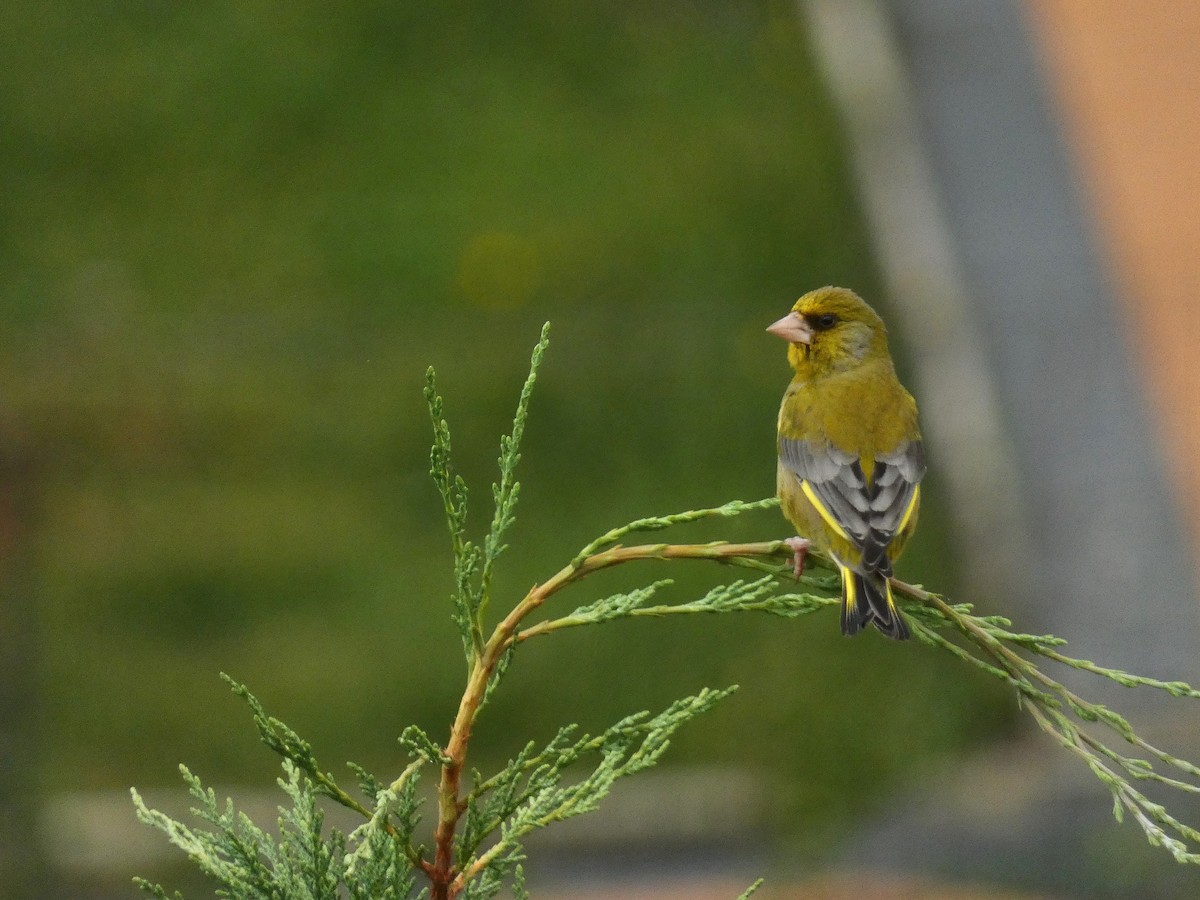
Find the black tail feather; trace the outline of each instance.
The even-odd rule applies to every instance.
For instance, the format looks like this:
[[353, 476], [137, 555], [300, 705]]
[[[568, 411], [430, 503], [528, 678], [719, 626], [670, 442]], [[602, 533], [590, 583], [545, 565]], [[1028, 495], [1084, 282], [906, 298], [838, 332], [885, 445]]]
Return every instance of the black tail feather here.
[[854, 635], [868, 624], [873, 624], [881, 632], [894, 640], [907, 640], [910, 636], [910, 632], [902, 614], [894, 603], [890, 586], [887, 580], [879, 575], [867, 576], [847, 567], [840, 567], [842, 578], [842, 604], [841, 627], [843, 635]]

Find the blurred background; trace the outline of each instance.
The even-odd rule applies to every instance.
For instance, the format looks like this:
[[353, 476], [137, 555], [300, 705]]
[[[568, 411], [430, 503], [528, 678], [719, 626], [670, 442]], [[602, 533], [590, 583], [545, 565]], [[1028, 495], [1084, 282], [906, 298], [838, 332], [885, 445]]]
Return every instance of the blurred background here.
[[[194, 885], [187, 863], [133, 817], [129, 785], [167, 809], [182, 807], [178, 762], [274, 819], [276, 762], [217, 673], [242, 680], [338, 774], [350, 759], [385, 777], [404, 763], [395, 738], [409, 722], [444, 735], [463, 685], [459, 641], [449, 620], [450, 550], [428, 464], [429, 425], [421, 391], [426, 366], [437, 367], [460, 471], [474, 489], [474, 527], [485, 528], [495, 459], [542, 321], [554, 322], [521, 461], [522, 502], [494, 597], [515, 599], [602, 531], [635, 518], [773, 494], [775, 410], [789, 376], [782, 347], [762, 330], [808, 288], [851, 285], [884, 312], [904, 377], [921, 399], [932, 463], [920, 530], [899, 575], [1071, 639], [1076, 654], [1161, 677], [1195, 679], [1196, 395], [1197, 183], [1200, 17], [1189, 3], [988, 0], [968, 20], [945, 0], [650, 2], [61, 3], [12, 0], [0, 14], [0, 385], [0, 897], [129, 897], [132, 874]], [[546, 897], [735, 896], [760, 873], [777, 897], [1195, 897], [1200, 882], [1111, 816], [1105, 789], [1023, 722], [1009, 693], [925, 647], [839, 636], [833, 615], [788, 622], [748, 617], [605, 625], [528, 646], [475, 732], [476, 764], [485, 770], [570, 720], [591, 730], [704, 687], [740, 683], [741, 691], [680, 734], [661, 769], [613, 798], [613, 809], [533, 845], [532, 886]], [[1183, 754], [1200, 748], [1194, 718], [1142, 695], [1113, 691], [1112, 701]], [[786, 523], [773, 511], [680, 532], [678, 540], [781, 538]], [[653, 567], [594, 578], [562, 601], [574, 605], [664, 574]], [[675, 565], [673, 599], [693, 598], [718, 572]]]

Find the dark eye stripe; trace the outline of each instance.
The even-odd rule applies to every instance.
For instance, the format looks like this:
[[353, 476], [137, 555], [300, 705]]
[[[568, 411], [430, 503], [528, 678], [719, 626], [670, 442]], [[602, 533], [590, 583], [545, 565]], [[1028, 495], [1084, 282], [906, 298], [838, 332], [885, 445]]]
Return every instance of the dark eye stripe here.
[[805, 316], [811, 328], [816, 331], [823, 331], [828, 330], [833, 327], [838, 323], [838, 318], [835, 314], [830, 313]]

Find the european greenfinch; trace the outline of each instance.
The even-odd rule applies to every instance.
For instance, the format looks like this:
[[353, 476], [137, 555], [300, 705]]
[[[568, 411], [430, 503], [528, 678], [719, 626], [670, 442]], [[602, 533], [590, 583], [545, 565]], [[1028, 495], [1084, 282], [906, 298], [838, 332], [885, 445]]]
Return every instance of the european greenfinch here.
[[799, 577], [809, 543], [830, 554], [840, 571], [842, 596], [841, 630], [851, 636], [870, 623], [887, 636], [900, 641], [911, 635], [891, 591], [892, 566], [915, 529], [925, 462], [915, 400], [899, 382], [889, 353], [886, 329], [879, 315], [850, 289], [823, 286], [802, 296], [788, 313], [766, 330], [789, 342], [787, 356], [795, 374], [784, 395], [778, 418], [777, 489], [783, 512], [801, 536], [787, 541], [795, 554], [795, 571]]

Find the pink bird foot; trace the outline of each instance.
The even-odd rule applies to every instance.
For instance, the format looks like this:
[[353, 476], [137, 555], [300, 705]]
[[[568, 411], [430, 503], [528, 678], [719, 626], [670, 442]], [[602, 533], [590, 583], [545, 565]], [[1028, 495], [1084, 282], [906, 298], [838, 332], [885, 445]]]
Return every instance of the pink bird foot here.
[[794, 553], [794, 562], [793, 566], [794, 574], [797, 579], [801, 576], [804, 570], [805, 560], [808, 549], [811, 545], [809, 540], [797, 536], [786, 539], [782, 542]]

